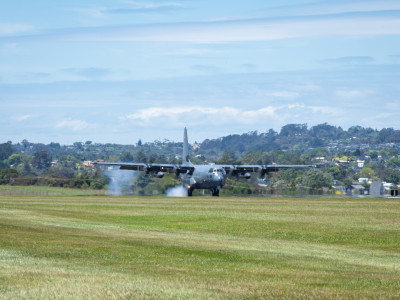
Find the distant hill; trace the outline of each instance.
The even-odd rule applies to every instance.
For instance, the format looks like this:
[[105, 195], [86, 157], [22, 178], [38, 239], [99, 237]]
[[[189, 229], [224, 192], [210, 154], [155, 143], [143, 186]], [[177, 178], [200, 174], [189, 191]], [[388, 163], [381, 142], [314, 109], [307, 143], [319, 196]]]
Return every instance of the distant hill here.
[[348, 145], [375, 145], [389, 143], [400, 143], [400, 130], [395, 130], [392, 128], [385, 128], [379, 131], [375, 129], [358, 126], [351, 127], [347, 130], [325, 123], [308, 128], [306, 124], [289, 124], [282, 127], [280, 134], [271, 129], [265, 133], [259, 133], [255, 131], [238, 135], [231, 135], [217, 139], [203, 141], [199, 148], [206, 153], [211, 152], [219, 153], [226, 150], [233, 151], [237, 153], [244, 153], [249, 151], [260, 150], [268, 152], [275, 150], [302, 150], [320, 147], [326, 147], [333, 144]]
[[[340, 148], [348, 146], [354, 149], [358, 147], [367, 148], [389, 143], [400, 144], [400, 131], [392, 128], [386, 128], [379, 130], [357, 126], [351, 127], [347, 130], [325, 123], [308, 128], [307, 124], [289, 124], [282, 127], [279, 133], [270, 128], [267, 132], [260, 132], [254, 131], [241, 134], [230, 135], [216, 139], [206, 139], [191, 150], [192, 154], [217, 158], [221, 156], [223, 152], [227, 150], [240, 156], [251, 151], [262, 151], [267, 152], [279, 150], [288, 150], [303, 151], [314, 148], [325, 147]], [[4, 143], [0, 148], [0, 152], [4, 152], [4, 158], [13, 153], [23, 153], [31, 156], [44, 151], [53, 159], [63, 158], [67, 160], [70, 155], [79, 160], [91, 160], [101, 158], [118, 160], [126, 152], [131, 153], [134, 160], [140, 158], [145, 154], [149, 161], [168, 162], [174, 162], [181, 153], [182, 144], [169, 141], [155, 141], [151, 143], [139, 143], [135, 145], [103, 144], [88, 142], [76, 142], [72, 145], [61, 145], [57, 143], [51, 143], [47, 145], [39, 143], [31, 143], [25, 140], [18, 144]]]

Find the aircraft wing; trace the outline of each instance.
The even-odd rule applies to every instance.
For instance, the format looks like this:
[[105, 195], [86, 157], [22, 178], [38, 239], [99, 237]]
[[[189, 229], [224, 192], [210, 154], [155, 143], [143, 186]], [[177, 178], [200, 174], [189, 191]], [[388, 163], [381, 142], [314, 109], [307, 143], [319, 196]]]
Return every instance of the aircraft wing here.
[[302, 168], [313, 168], [317, 166], [315, 165], [281, 165], [274, 164], [270, 165], [231, 165], [223, 166], [223, 167], [228, 174], [235, 175], [247, 173], [258, 172], [262, 174], [266, 174], [266, 173], [279, 171], [281, 169]]
[[279, 169], [284, 169], [301, 168], [314, 168], [317, 166], [313, 165], [263, 165], [263, 169], [262, 170], [267, 173], [270, 172], [275, 172], [281, 170]]
[[194, 166], [187, 165], [173, 164], [169, 164], [147, 163], [135, 163], [113, 162], [92, 162], [96, 165], [109, 166], [118, 167], [122, 170], [129, 170], [142, 171], [148, 173], [152, 172], [156, 173], [157, 172], [161, 172], [174, 173], [178, 175], [182, 173], [187, 173], [192, 174], [194, 170]]

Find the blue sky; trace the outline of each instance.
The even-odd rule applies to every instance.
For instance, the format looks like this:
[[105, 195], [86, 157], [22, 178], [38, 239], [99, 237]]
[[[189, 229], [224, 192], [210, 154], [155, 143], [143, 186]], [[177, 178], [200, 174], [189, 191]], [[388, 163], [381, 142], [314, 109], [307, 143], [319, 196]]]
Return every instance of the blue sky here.
[[190, 142], [256, 130], [264, 132], [271, 128], [278, 130], [287, 123], [307, 123], [309, 127], [326, 122], [345, 128], [356, 125], [380, 129], [386, 127], [400, 129], [400, 1], [314, 1], [300, 0], [284, 1], [170, 0], [123, 0], [69, 1], [19, 0], [3, 2], [0, 14], [0, 142], [28, 140], [34, 142], [70, 144], [76, 141], [111, 142], [127, 144], [158, 139], [181, 141], [184, 126], [188, 127]]

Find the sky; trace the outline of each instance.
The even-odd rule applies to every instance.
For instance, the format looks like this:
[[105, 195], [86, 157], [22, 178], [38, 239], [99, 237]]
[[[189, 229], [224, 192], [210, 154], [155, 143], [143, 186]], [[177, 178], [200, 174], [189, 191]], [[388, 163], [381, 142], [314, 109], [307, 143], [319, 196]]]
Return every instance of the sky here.
[[4, 1], [0, 13], [0, 144], [9, 141], [16, 143], [26, 139], [31, 142], [69, 144], [88, 141], [103, 143], [136, 144], [140, 138], [144, 143], [159, 140], [182, 141], [184, 127], [188, 128], [190, 143], [253, 131], [266, 132], [271, 128], [278, 132], [286, 124], [307, 124], [309, 128], [326, 122], [344, 129], [357, 125], [376, 129], [389, 128], [400, 129], [400, 0], [369, 1], [265, 0], [232, 1], [224, 0], [77, 0], [61, 1], [39, 0]]

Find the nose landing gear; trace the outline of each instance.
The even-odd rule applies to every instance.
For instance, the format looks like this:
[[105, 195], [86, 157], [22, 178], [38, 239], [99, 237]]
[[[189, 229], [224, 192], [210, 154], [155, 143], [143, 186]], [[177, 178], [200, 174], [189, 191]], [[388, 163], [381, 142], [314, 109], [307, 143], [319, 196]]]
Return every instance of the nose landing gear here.
[[212, 190], [211, 188], [212, 196], [214, 196], [218, 197], [219, 195], [219, 188], [213, 188]]

